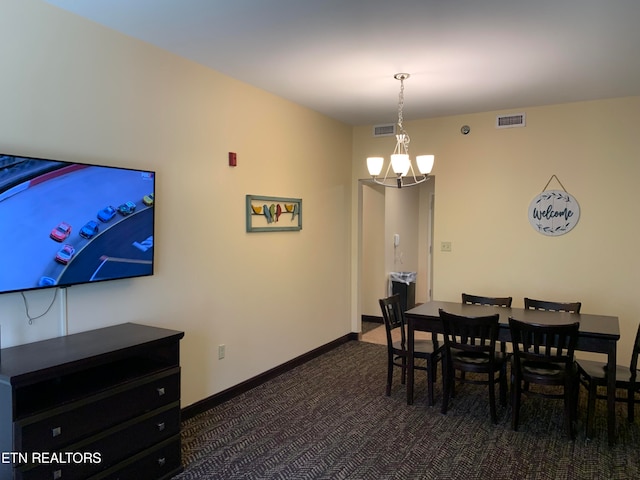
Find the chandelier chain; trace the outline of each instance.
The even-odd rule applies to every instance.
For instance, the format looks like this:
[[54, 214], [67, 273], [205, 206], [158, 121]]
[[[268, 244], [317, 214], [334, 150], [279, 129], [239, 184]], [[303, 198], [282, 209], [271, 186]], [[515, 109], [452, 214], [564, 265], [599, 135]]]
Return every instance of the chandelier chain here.
[[400, 75], [397, 77], [400, 81], [400, 88], [398, 106], [398, 120], [399, 134], [403, 135], [402, 140], [402, 145], [404, 148], [404, 153], [408, 154], [410, 138], [403, 126], [403, 118], [404, 96], [404, 79], [407, 78], [403, 75]]
[[398, 98], [399, 98], [398, 105], [398, 125], [401, 131], [402, 129], [403, 131], [403, 117], [404, 95], [404, 82], [402, 78], [400, 80], [400, 90]]

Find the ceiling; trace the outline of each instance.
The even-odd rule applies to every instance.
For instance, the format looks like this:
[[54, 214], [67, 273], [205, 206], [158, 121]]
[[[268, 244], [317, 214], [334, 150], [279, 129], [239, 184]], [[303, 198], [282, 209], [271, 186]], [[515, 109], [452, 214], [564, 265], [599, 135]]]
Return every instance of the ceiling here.
[[210, 0], [44, 0], [59, 7], [139, 39], [354, 126], [396, 122], [400, 83], [392, 77], [401, 71], [412, 75], [405, 83], [404, 120], [496, 110], [508, 113], [525, 107], [604, 98], [640, 95], [640, 0]]

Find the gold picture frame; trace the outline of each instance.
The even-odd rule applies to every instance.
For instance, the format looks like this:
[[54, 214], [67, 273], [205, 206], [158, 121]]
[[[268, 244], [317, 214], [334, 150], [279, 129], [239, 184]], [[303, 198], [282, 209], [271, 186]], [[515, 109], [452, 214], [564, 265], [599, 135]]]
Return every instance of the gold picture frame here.
[[280, 197], [253, 195], [246, 195], [246, 232], [298, 231], [302, 229], [302, 199], [298, 198]]

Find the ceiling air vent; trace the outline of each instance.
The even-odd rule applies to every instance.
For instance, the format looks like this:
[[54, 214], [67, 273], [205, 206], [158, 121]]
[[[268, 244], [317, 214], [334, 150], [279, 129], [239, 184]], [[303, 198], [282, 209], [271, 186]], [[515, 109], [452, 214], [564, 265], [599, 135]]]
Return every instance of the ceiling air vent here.
[[498, 115], [496, 121], [496, 128], [500, 128], [525, 127], [526, 113], [515, 113], [517, 114], [502, 115]]
[[384, 124], [382, 125], [377, 125], [373, 126], [373, 136], [376, 137], [391, 136], [395, 135], [395, 130], [396, 124]]

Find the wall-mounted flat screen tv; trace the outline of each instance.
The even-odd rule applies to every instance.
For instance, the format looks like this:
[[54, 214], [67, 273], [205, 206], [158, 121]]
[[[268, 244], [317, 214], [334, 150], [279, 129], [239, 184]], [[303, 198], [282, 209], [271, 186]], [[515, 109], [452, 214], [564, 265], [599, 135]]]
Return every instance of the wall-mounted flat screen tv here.
[[21, 291], [51, 287], [66, 287], [78, 284], [153, 275], [154, 269], [154, 212], [155, 172], [98, 165], [0, 154], [0, 293]]

